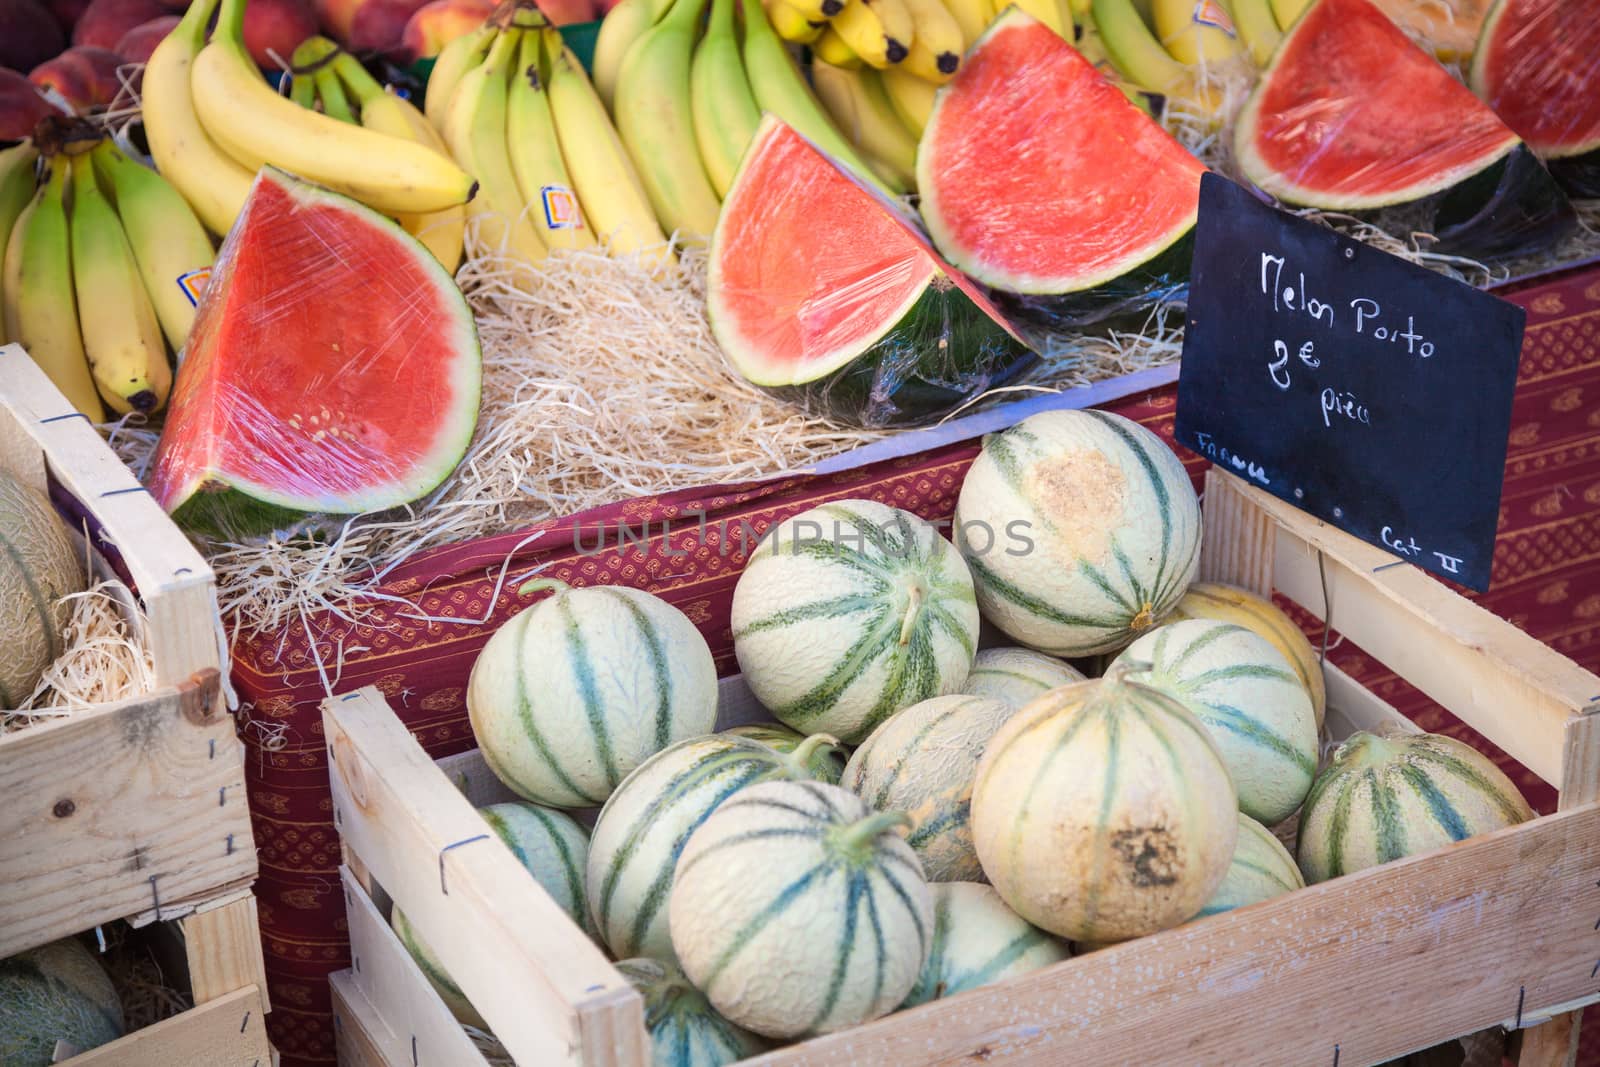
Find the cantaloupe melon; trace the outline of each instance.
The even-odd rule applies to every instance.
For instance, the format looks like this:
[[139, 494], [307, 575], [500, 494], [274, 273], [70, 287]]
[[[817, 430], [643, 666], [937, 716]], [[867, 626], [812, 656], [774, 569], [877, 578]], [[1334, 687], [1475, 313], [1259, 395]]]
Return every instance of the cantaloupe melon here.
[[46, 497], [0, 468], [0, 710], [18, 709], [29, 699], [45, 670], [63, 653], [62, 634], [70, 618], [70, 603], [61, 598], [83, 590], [86, 582], [82, 555]]
[[123, 1033], [123, 1014], [117, 991], [98, 960], [78, 940], [64, 939], [0, 960], [0, 1063], [7, 1067], [50, 1067], [58, 1040], [82, 1053], [118, 1039]]
[[971, 570], [982, 616], [1024, 646], [1059, 656], [1086, 656], [1119, 648], [1161, 621], [1188, 589], [1199, 561], [1200, 511], [1192, 485], [1176, 456], [1150, 430], [1120, 416], [1095, 410], [1040, 412], [987, 439], [963, 482], [956, 514], [956, 536]]
[[1068, 946], [1026, 922], [1010, 909], [991, 886], [970, 882], [933, 883], [934, 929], [930, 958], [902, 1007], [913, 1006], [1046, 967], [1069, 957]]
[[1028, 649], [1007, 647], [997, 647], [980, 650], [963, 689], [965, 693], [1001, 700], [1014, 708], [1020, 708], [1051, 689], [1084, 680], [1084, 674], [1064, 661]]
[[1525, 821], [1534, 814], [1516, 786], [1484, 755], [1454, 738], [1435, 734], [1383, 737], [1360, 731], [1342, 742], [1329, 765], [1316, 779], [1300, 819], [1296, 859], [1307, 883], [1313, 884]]
[[667, 919], [674, 867], [690, 835], [724, 802], [742, 789], [762, 781], [816, 779], [832, 783], [838, 781], [837, 746], [828, 735], [817, 735], [785, 749], [751, 736], [726, 733], [685, 740], [652, 757], [628, 776], [602, 809], [593, 829], [586, 876], [587, 905], [603, 942], [619, 957], [645, 955], [660, 959], [673, 958]]
[[466, 699], [471, 724], [487, 764], [510, 789], [529, 800], [554, 807], [573, 808], [601, 805], [625, 776], [648, 757], [679, 740], [712, 731], [717, 709], [717, 671], [705, 639], [682, 612], [650, 593], [624, 586], [567, 587], [563, 583], [539, 580], [522, 587], [525, 593], [541, 586], [554, 592], [505, 623], [486, 644], [473, 667]]
[[774, 527], [755, 549], [735, 588], [731, 614], [734, 647], [743, 676], [759, 701], [779, 720], [800, 731], [829, 733], [847, 744], [857, 744], [889, 715], [924, 699], [957, 692], [965, 681], [975, 657], [978, 622], [972, 579], [958, 552], [932, 525], [910, 513], [868, 500], [841, 500], [816, 507]]
[[1159, 688], [1180, 700], [1207, 728], [1226, 762], [1244, 814], [1274, 826], [1294, 813], [1309, 790], [1317, 765], [1318, 735], [1310, 697], [1290, 664], [1269, 642], [1252, 631], [1230, 623], [1199, 619], [1166, 624], [1135, 641], [1114, 663], [1125, 667], [1131, 679]]
[[1253, 819], [1240, 812], [1238, 840], [1225, 879], [1195, 918], [1200, 918], [1269, 899], [1304, 887], [1305, 882], [1292, 856], [1272, 832]]
[[1180, 924], [1196, 914], [1223, 881], [1234, 851], [1238, 827], [1235, 793], [1223, 760], [1205, 727], [1174, 697], [1128, 680], [1115, 668], [1105, 679], [1054, 690], [1017, 713], [994, 737], [979, 765], [973, 791], [973, 835], [984, 872], [1008, 905], [1030, 923], [1073, 941], [1115, 941], [1141, 936]]
[[925, 876], [932, 882], [983, 881], [983, 872], [973, 845], [969, 820], [973, 778], [977, 764], [992, 736], [1015, 712], [1008, 704], [984, 697], [953, 695], [924, 701], [898, 712], [879, 726], [850, 757], [840, 783], [877, 810], [905, 810], [914, 822], [906, 840], [919, 856]]
[[860, 798], [840, 787], [811, 782], [767, 782], [745, 789], [719, 807], [691, 837], [678, 861], [670, 906], [672, 943], [687, 975], [726, 1019], [761, 1035], [779, 1039], [829, 1032], [870, 1020], [893, 1010], [910, 992], [928, 957], [932, 931], [932, 899], [914, 853], [897, 832], [910, 821], [902, 812], [871, 812]]
[[1298, 625], [1270, 600], [1240, 588], [1222, 583], [1200, 582], [1192, 584], [1166, 621], [1172, 622], [1188, 619], [1211, 619], [1243, 626], [1266, 639], [1285, 656], [1300, 677], [1311, 698], [1319, 732], [1325, 717], [1326, 693], [1321, 658]]
[[617, 961], [616, 968], [644, 998], [645, 1026], [651, 1038], [651, 1067], [724, 1067], [764, 1050], [767, 1044], [757, 1036], [734, 1025], [715, 1012], [703, 994], [693, 987], [677, 964], [647, 957]]

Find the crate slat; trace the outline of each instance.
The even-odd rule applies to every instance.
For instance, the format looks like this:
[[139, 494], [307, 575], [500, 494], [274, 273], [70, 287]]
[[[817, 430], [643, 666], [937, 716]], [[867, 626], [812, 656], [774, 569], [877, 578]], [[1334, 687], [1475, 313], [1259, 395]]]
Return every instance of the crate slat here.
[[261, 994], [257, 987], [249, 986], [126, 1036], [114, 1042], [63, 1061], [62, 1067], [270, 1067], [273, 1058], [266, 1034]]
[[375, 1032], [383, 1028], [383, 1021], [355, 986], [353, 972], [349, 969], [330, 974], [330, 987], [335, 1026], [336, 1054], [339, 1067], [387, 1067], [392, 1061], [383, 1051]]
[[265, 1002], [267, 985], [260, 941], [257, 901], [248, 889], [226, 902], [209, 901], [206, 906], [181, 920], [192, 993], [196, 1004], [203, 1004], [249, 985], [258, 987]]

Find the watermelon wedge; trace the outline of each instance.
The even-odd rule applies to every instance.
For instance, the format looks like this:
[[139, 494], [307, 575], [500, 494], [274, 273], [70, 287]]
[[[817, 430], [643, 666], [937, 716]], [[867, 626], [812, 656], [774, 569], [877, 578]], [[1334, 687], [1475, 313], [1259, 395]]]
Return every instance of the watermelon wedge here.
[[1440, 250], [1492, 258], [1548, 243], [1573, 225], [1572, 207], [1513, 131], [1368, 0], [1316, 0], [1292, 26], [1239, 116], [1235, 129], [1235, 154], [1243, 174], [1261, 189], [1285, 203], [1335, 211], [1366, 211], [1433, 200], [1408, 226], [1434, 233]]
[[917, 153], [920, 209], [936, 247], [955, 265], [992, 290], [996, 305], [1026, 328], [1047, 334], [1142, 308], [1162, 294], [1186, 285], [1202, 164], [1100, 74], [1083, 55], [1044, 24], [1011, 7], [980, 37], [953, 80], [940, 90]]
[[714, 334], [730, 364], [749, 381], [837, 418], [869, 427], [911, 423], [932, 418], [1022, 374], [1036, 359], [978, 288], [938, 256], [916, 225], [891, 202], [853, 177], [780, 119], [768, 113], [749, 145], [723, 206], [712, 240], [707, 307]]
[[481, 354], [471, 314], [459, 289], [426, 248], [385, 217], [353, 201], [267, 166], [257, 176], [250, 197], [224, 243], [192, 327], [155, 458], [148, 489], [163, 507], [187, 526], [228, 534], [260, 533], [309, 513], [352, 514], [386, 509], [415, 500], [437, 487], [463, 456], [475, 426], [480, 394]]
[[1552, 174], [1574, 197], [1600, 197], [1600, 12], [1592, 0], [1500, 0], [1487, 16], [1471, 68], [1471, 86], [1496, 114], [1545, 160]]

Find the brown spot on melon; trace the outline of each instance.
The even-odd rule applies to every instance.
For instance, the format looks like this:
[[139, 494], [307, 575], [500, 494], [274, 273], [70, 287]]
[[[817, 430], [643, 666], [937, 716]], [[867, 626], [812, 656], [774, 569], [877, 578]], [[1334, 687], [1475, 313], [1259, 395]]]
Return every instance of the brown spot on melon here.
[[1169, 886], [1178, 882], [1183, 866], [1182, 857], [1166, 827], [1158, 826], [1127, 828], [1116, 832], [1111, 841], [1119, 859], [1127, 869], [1127, 877], [1130, 884], [1139, 888], [1152, 888]]
[[1024, 477], [1024, 496], [1034, 504], [1053, 536], [1040, 539], [1054, 555], [1071, 565], [1080, 558], [1099, 565], [1108, 551], [1112, 529], [1122, 514], [1127, 482], [1120, 468], [1097, 449], [1079, 449], [1058, 454], [1031, 465]]

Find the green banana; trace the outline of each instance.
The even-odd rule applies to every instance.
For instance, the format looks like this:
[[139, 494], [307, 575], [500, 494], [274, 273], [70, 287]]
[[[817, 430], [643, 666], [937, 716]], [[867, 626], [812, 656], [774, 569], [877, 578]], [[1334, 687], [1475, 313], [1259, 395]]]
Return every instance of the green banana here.
[[635, 43], [624, 60], [616, 85], [614, 115], [619, 133], [632, 158], [663, 229], [689, 242], [712, 235], [721, 205], [697, 150], [690, 99], [691, 57], [705, 0], [676, 0], [666, 16]]
[[664, 16], [673, 0], [622, 0], [605, 16], [596, 40], [592, 63], [592, 85], [607, 109], [614, 113], [614, 100], [617, 82], [625, 59], [634, 44]]
[[[13, 225], [32, 199], [35, 191], [34, 171], [37, 152], [28, 140], [0, 150], [0, 267], [4, 264], [5, 251]], [[0, 344], [9, 340], [3, 316], [0, 312]]]
[[734, 25], [735, 0], [712, 0], [710, 21], [705, 34], [695, 52], [690, 71], [690, 93], [695, 135], [705, 167], [718, 196], [725, 197], [744, 153], [761, 119], [743, 65]]

